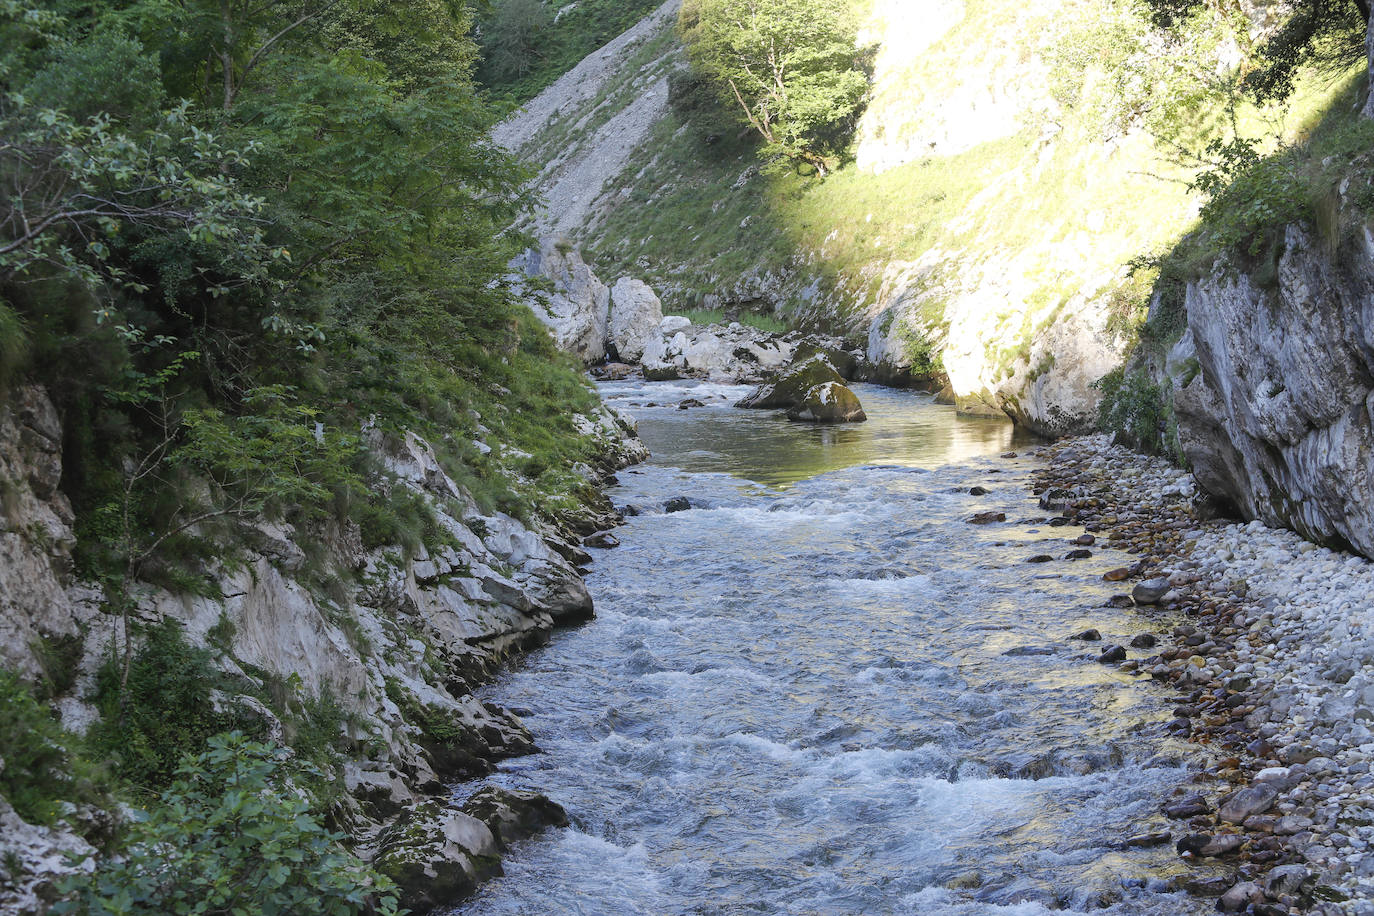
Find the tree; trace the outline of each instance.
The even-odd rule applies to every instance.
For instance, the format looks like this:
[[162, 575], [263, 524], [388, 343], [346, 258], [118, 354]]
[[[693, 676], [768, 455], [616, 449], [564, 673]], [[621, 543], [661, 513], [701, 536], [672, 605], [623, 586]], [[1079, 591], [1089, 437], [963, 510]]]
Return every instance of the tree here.
[[[1259, 46], [1249, 70], [1244, 74], [1243, 88], [1261, 102], [1285, 100], [1293, 91], [1295, 77], [1302, 67], [1312, 65], [1331, 71], [1341, 71], [1365, 56], [1367, 31], [1371, 12], [1369, 0], [1300, 0], [1289, 7], [1287, 16], [1279, 27], [1269, 34]], [[1211, 7], [1215, 0], [1143, 0], [1154, 24], [1162, 28], [1174, 28], [1205, 7]], [[1215, 15], [1218, 11], [1207, 9], [1206, 15]]]
[[687, 0], [678, 20], [693, 68], [714, 85], [725, 104], [736, 109], [744, 122], [764, 140], [763, 153], [809, 163], [824, 177], [852, 133], [868, 92], [867, 53], [857, 47], [858, 21], [848, 5], [830, 0]]
[[482, 23], [480, 38], [485, 58], [483, 67], [489, 81], [496, 83], [514, 82], [528, 74], [549, 53], [553, 35], [554, 20], [542, 0], [506, 0], [493, 9], [492, 15]]

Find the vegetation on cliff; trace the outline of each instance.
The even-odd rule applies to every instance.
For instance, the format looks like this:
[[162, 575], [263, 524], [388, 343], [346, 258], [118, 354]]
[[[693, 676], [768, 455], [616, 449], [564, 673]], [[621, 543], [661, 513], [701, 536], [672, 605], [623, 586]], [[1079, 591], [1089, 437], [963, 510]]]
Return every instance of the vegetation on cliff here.
[[[269, 867], [267, 886], [341, 890], [330, 912], [355, 912], [377, 903], [370, 876], [323, 850], [338, 838], [301, 820], [307, 803], [321, 813], [340, 790], [340, 710], [258, 670], [240, 674], [225, 631], [219, 647], [192, 646], [174, 622], [140, 622], [138, 596], [155, 584], [177, 595], [219, 595], [214, 576], [237, 563], [250, 526], [283, 521], [306, 543], [301, 581], [320, 590], [361, 570], [322, 568], [331, 531], [414, 555], [452, 543], [427, 502], [389, 484], [378, 452], [415, 432], [432, 441], [438, 463], [483, 512], [503, 511], [534, 522], [576, 505], [591, 487], [579, 466], [595, 460], [598, 448], [575, 416], [597, 403], [576, 365], [559, 353], [507, 277], [507, 262], [525, 241], [508, 229], [528, 204], [525, 171], [486, 138], [493, 118], [474, 75], [480, 60], [469, 6], [448, 0], [397, 4], [368, 0], [164, 1], [0, 0], [0, 288], [0, 396], [27, 383], [45, 387], [62, 415], [61, 490], [75, 509], [75, 575], [100, 587], [106, 612], [123, 618], [124, 638], [95, 678], [100, 721], [81, 739], [61, 734], [44, 710], [47, 687], [0, 677], [0, 717], [7, 725], [3, 793], [24, 817], [46, 823], [66, 801], [125, 799], [160, 812], [206, 805], [201, 823], [225, 824], [224, 765], [262, 777], [234, 801], [233, 819], [259, 803], [307, 832], [312, 872], [295, 859], [239, 863]], [[242, 878], [212, 843], [185, 849], [204, 858], [165, 869], [143, 854], [183, 838], [194, 822], [155, 813], [151, 820], [91, 841], [131, 851], [123, 866], [104, 870], [76, 912], [167, 912], [177, 894], [221, 895]], [[205, 746], [210, 736], [237, 728], [265, 740], [271, 709], [306, 766], [279, 771], [256, 745]], [[53, 662], [53, 678], [74, 678], [78, 653]], [[248, 716], [226, 696], [257, 702], [265, 714]], [[155, 884], [164, 895], [124, 905]]]

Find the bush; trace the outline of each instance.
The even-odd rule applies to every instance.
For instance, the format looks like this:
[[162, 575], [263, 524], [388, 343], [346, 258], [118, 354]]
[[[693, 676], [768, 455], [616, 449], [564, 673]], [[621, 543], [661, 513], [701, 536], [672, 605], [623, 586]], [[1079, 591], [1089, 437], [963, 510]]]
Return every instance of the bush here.
[[148, 631], [147, 637], [130, 662], [127, 684], [120, 690], [123, 658], [112, 655], [98, 674], [96, 702], [103, 717], [90, 731], [91, 748], [112, 762], [117, 773], [138, 788], [155, 792], [170, 784], [184, 755], [201, 751], [208, 737], [243, 724], [233, 714], [215, 709], [210, 691], [238, 686], [213, 666], [213, 651], [188, 645], [179, 622], [168, 620]]
[[4, 761], [0, 773], [0, 795], [8, 801], [23, 820], [35, 824], [50, 824], [56, 819], [58, 802], [75, 796], [71, 760], [62, 729], [46, 708], [35, 699], [27, 687], [12, 672], [0, 671], [0, 760]]
[[234, 733], [212, 737], [205, 752], [183, 762], [177, 770], [178, 778], [162, 796], [160, 806], [130, 828], [128, 845], [122, 856], [100, 860], [92, 874], [67, 877], [59, 889], [65, 898], [51, 912], [84, 916], [148, 916], [167, 914], [253, 914], [263, 916], [309, 913], [349, 916], [366, 913], [392, 916], [398, 912], [393, 884], [339, 846], [342, 835], [328, 832], [311, 813], [309, 802], [292, 784], [284, 768], [285, 752]]
[[1184, 462], [1172, 400], [1163, 388], [1152, 381], [1145, 370], [1140, 369], [1130, 372], [1118, 367], [1094, 384], [1104, 393], [1099, 408], [1099, 428], [1112, 434], [1123, 444], [1149, 454], [1163, 455], [1181, 466]]

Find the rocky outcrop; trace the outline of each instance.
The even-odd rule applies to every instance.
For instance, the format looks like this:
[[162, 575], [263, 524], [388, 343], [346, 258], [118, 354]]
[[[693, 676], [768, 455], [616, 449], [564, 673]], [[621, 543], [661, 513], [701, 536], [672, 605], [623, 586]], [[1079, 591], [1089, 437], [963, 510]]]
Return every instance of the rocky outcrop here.
[[662, 340], [660, 325], [664, 320], [659, 299], [648, 285], [637, 279], [625, 277], [618, 280], [610, 290], [609, 342], [622, 362], [638, 363], [643, 359], [646, 349]]
[[808, 389], [802, 396], [799, 402], [786, 412], [787, 419], [794, 421], [827, 424], [861, 422], [866, 421], [867, 417], [856, 395], [847, 386], [837, 382], [827, 382]]
[[542, 279], [550, 284], [551, 290], [539, 301], [539, 294], [535, 293], [536, 302], [532, 307], [537, 317], [548, 326], [559, 348], [589, 362], [597, 362], [605, 357], [610, 314], [610, 292], [585, 263], [572, 246], [559, 238], [548, 238], [536, 249], [529, 249], [511, 266], [526, 277]]
[[797, 341], [797, 335], [779, 336], [736, 322], [703, 326], [679, 323], [686, 320], [678, 316], [669, 316], [659, 328], [670, 328], [650, 344], [641, 361], [647, 377], [701, 377], [730, 382], [756, 382], [771, 376], [788, 363]]
[[68, 829], [31, 825], [22, 820], [4, 798], [0, 796], [0, 912], [20, 914], [42, 914], [59, 899], [58, 884], [65, 876], [90, 869], [92, 865], [88, 857], [94, 853], [94, 847]]
[[[513, 714], [479, 701], [473, 691], [512, 653], [547, 641], [554, 627], [590, 618], [593, 604], [574, 562], [588, 558], [562, 529], [482, 511], [419, 435], [389, 436], [365, 428], [363, 438], [384, 469], [378, 488], [403, 489], [427, 502], [445, 533], [444, 545], [411, 554], [393, 545], [364, 550], [357, 529], [340, 522], [309, 533], [264, 520], [241, 530], [235, 562], [209, 570], [215, 585], [209, 596], [172, 594], [147, 584], [135, 589], [138, 621], [175, 620], [191, 643], [221, 647], [217, 663], [249, 693], [267, 691], [265, 679], [297, 685], [300, 697], [331, 698], [345, 714], [352, 757], [343, 770], [349, 822], [360, 838], [387, 824], [411, 824], [433, 812], [425, 797], [444, 790], [444, 781], [487, 774], [497, 760], [531, 751], [533, 738]], [[33, 388], [14, 392], [0, 411], [0, 662], [33, 682], [44, 676], [53, 656], [44, 646], [58, 639], [77, 666], [75, 684], [55, 703], [67, 728], [82, 731], [98, 714], [93, 704], [97, 671], [113, 645], [123, 644], [122, 619], [103, 610], [97, 591], [76, 581], [71, 566], [72, 512], [60, 490], [62, 425], [45, 393]], [[2, 832], [34, 840], [12, 857], [19, 869], [0, 889], [0, 910], [27, 913], [12, 889], [41, 887], [55, 875], [41, 863], [63, 861], [60, 850], [81, 847], [77, 827]], [[589, 483], [646, 455], [630, 420], [602, 408], [576, 418], [576, 428], [601, 450], [597, 468], [581, 468]], [[498, 849], [489, 829], [470, 817], [441, 823], [442, 847], [464, 848], [473, 855], [434, 878], [455, 888], [484, 874], [484, 858]], [[306, 538], [341, 573], [337, 587], [327, 593], [302, 575]], [[215, 702], [252, 709], [280, 737], [284, 710], [270, 710], [254, 697], [224, 695]], [[571, 527], [604, 530], [618, 518], [608, 503], [573, 516]], [[18, 818], [0, 801], [0, 825]]]
[[937, 390], [946, 386], [964, 412], [1009, 417], [1028, 430], [1050, 437], [1085, 433], [1095, 427], [1100, 394], [1093, 383], [1122, 363], [1126, 342], [1109, 331], [1105, 302], [1122, 282], [1122, 271], [1102, 269], [1046, 296], [1040, 271], [1047, 258], [1064, 275], [1088, 259], [1080, 241], [1069, 244], [1046, 243], [1032, 252], [1004, 252], [981, 263], [972, 263], [966, 252], [931, 251], [920, 262], [888, 264], [867, 325], [867, 375], [876, 382]]
[[1272, 281], [1266, 285], [1232, 263], [1223, 262], [1187, 289], [1187, 332], [1171, 353], [1169, 363], [1182, 446], [1201, 486], [1233, 504], [1242, 514], [1274, 526], [1289, 527], [1314, 540], [1347, 545], [1374, 557], [1374, 458], [1374, 241], [1367, 230], [1335, 257], [1303, 228], [1288, 228]]
[[636, 278], [621, 277], [608, 289], [572, 248], [562, 241], [545, 240], [538, 249], [529, 249], [511, 265], [514, 271], [549, 288], [535, 294], [544, 300], [534, 308], [537, 316], [548, 326], [557, 346], [591, 366], [611, 357], [641, 366], [649, 379], [700, 377], [732, 382], [759, 381], [772, 375], [789, 361], [800, 335], [777, 335], [736, 322], [699, 326], [682, 316], [663, 316], [661, 303], [651, 287]]
[[415, 806], [381, 832], [378, 838], [375, 862], [380, 871], [398, 884], [401, 906], [424, 913], [468, 896], [484, 878], [501, 874], [500, 855], [513, 843], [536, 834], [549, 827], [566, 827], [570, 821], [562, 808], [543, 795], [491, 786], [481, 789], [458, 808], [434, 799]]
[[75, 587], [72, 579], [73, 513], [66, 496], [60, 493], [62, 429], [56, 410], [41, 389], [22, 388], [0, 405], [0, 665], [32, 679], [44, 674], [37, 647], [49, 640], [78, 639], [82, 620], [90, 614], [90, 593]]

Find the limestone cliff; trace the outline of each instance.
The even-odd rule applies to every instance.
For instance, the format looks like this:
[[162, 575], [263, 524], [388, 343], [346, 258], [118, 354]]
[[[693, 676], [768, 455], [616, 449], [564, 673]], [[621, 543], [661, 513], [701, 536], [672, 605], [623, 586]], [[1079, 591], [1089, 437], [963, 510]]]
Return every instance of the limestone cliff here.
[[[482, 511], [442, 468], [429, 444], [414, 434], [395, 441], [369, 431], [369, 447], [385, 467], [385, 487], [406, 489], [426, 502], [448, 535], [442, 551], [407, 554], [399, 545], [364, 550], [356, 528], [342, 522], [311, 533], [262, 520], [244, 528], [215, 573], [212, 597], [176, 594], [146, 585], [136, 591], [138, 629], [163, 621], [176, 621], [193, 645], [214, 646], [218, 666], [244, 688], [242, 695], [217, 696], [216, 703], [262, 721], [266, 733], [282, 740], [283, 720], [300, 702], [326, 699], [340, 706], [350, 752], [340, 767], [350, 831], [359, 841], [444, 789], [445, 781], [488, 773], [494, 761], [531, 749], [533, 739], [513, 714], [478, 700], [473, 692], [504, 658], [548, 639], [554, 626], [586, 620], [594, 611], [576, 564], [589, 558], [570, 538], [615, 522], [609, 504], [572, 518], [566, 531]], [[66, 728], [84, 733], [95, 719], [96, 671], [124, 644], [123, 620], [106, 606], [98, 589], [78, 579], [72, 567], [73, 516], [61, 489], [63, 424], [44, 391], [30, 386], [13, 392], [0, 407], [0, 665], [32, 678], [50, 674], [43, 646], [64, 640], [78, 669], [56, 702]], [[63, 860], [54, 850], [82, 845], [65, 831], [24, 827], [0, 836], [0, 853], [14, 852], [22, 867], [0, 887], [0, 911], [42, 911], [36, 894]], [[630, 422], [602, 409], [579, 420], [582, 433], [601, 443], [602, 473], [645, 458]], [[341, 589], [321, 589], [307, 573], [306, 547], [325, 554], [323, 563], [344, 573]], [[271, 692], [269, 680], [292, 690], [283, 707], [272, 708], [257, 697]], [[448, 848], [449, 867], [473, 869]], [[15, 817], [0, 801], [0, 819]]]
[[1207, 275], [1186, 288], [1187, 332], [1171, 352], [1168, 366], [1181, 443], [1193, 472], [1204, 489], [1230, 500], [1244, 516], [1293, 529], [1314, 540], [1345, 545], [1374, 556], [1374, 422], [1374, 240], [1366, 229], [1335, 253], [1307, 228], [1295, 225], [1285, 231], [1276, 274], [1262, 279], [1230, 260], [1219, 260]]

